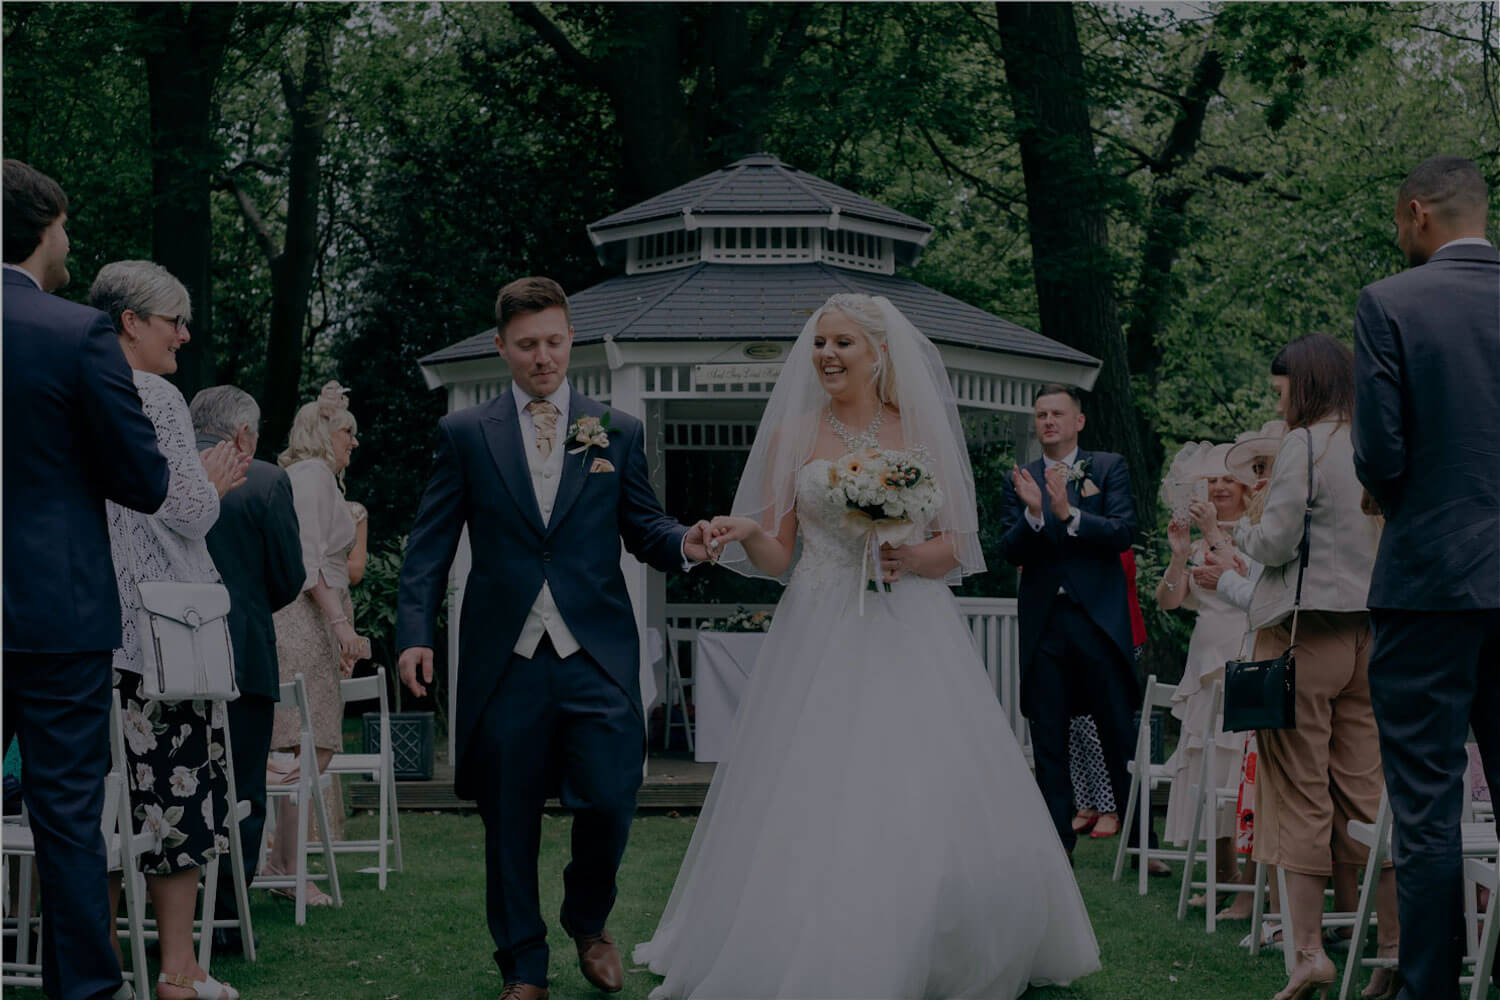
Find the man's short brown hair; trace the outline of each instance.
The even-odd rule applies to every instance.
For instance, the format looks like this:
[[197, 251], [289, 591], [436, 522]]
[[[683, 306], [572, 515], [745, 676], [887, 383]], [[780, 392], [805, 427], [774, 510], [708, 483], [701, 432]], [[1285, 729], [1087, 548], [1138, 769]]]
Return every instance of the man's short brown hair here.
[[15, 265], [29, 258], [36, 250], [46, 229], [68, 210], [67, 197], [57, 182], [24, 162], [8, 158], [3, 161], [3, 261]]
[[552, 279], [540, 276], [519, 278], [507, 284], [500, 290], [496, 304], [496, 314], [498, 333], [503, 339], [508, 323], [518, 315], [536, 313], [552, 307], [561, 307], [571, 328], [571, 315], [567, 297], [561, 286]]

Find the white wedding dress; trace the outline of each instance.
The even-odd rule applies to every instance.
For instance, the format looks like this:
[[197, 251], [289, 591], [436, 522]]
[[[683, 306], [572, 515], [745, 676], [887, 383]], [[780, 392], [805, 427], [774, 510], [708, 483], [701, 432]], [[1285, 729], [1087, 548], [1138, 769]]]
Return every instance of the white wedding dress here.
[[634, 958], [666, 978], [651, 998], [830, 1000], [894, 1000], [898, 998], [1016, 998], [1031, 984], [1066, 983], [1100, 968], [1098, 947], [1072, 871], [1031, 773], [989, 683], [953, 596], [944, 582], [905, 576], [886, 594], [867, 593], [859, 614], [862, 543], [843, 528], [843, 508], [826, 498], [827, 459], [804, 465], [796, 481], [802, 551], [739, 708], [726, 758], [720, 763], [665, 913], [652, 940], [635, 948]]

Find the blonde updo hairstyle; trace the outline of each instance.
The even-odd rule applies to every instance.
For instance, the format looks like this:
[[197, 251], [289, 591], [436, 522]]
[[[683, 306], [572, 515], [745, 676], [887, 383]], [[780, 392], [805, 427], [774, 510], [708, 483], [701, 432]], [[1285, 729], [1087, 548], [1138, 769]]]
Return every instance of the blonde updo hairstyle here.
[[839, 293], [830, 297], [822, 308], [824, 312], [836, 310], [856, 324], [867, 336], [876, 355], [874, 367], [876, 391], [881, 402], [899, 409], [897, 376], [891, 364], [887, 348], [888, 336], [884, 316], [880, 307], [871, 296], [857, 293]]
[[335, 473], [343, 486], [343, 470], [334, 470], [335, 460], [332, 438], [334, 431], [346, 429], [352, 434], [357, 432], [357, 422], [348, 408], [347, 390], [334, 381], [329, 381], [322, 389], [318, 397], [299, 408], [290, 431], [287, 448], [278, 456], [279, 466], [286, 467], [307, 459], [321, 459]]

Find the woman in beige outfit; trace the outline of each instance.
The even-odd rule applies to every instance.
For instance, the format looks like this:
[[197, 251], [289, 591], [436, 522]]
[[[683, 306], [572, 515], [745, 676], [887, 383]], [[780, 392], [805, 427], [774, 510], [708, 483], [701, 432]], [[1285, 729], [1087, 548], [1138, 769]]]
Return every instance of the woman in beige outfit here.
[[[1252, 597], [1248, 624], [1257, 631], [1254, 659], [1275, 658], [1289, 647], [1308, 484], [1309, 444], [1313, 463], [1309, 556], [1296, 635], [1296, 729], [1258, 731], [1259, 771], [1256, 787], [1255, 861], [1285, 868], [1297, 959], [1291, 979], [1276, 1000], [1299, 1000], [1332, 984], [1336, 971], [1321, 945], [1324, 887], [1337, 866], [1362, 866], [1368, 850], [1348, 837], [1348, 821], [1374, 822], [1383, 790], [1383, 775], [1367, 675], [1371, 633], [1365, 604], [1380, 530], [1377, 521], [1363, 513], [1349, 430], [1354, 390], [1352, 354], [1348, 348], [1326, 335], [1308, 335], [1286, 345], [1271, 364], [1272, 383], [1288, 428], [1276, 459], [1259, 524], [1240, 521], [1233, 539], [1240, 551], [1265, 565]], [[1381, 955], [1394, 956], [1399, 938], [1394, 872], [1386, 868], [1377, 895]], [[1392, 997], [1400, 983], [1391, 970], [1377, 970], [1363, 997]]]
[[[361, 527], [355, 523], [363, 508], [347, 503], [340, 484], [357, 442], [355, 422], [342, 389], [336, 382], [328, 382], [317, 399], [302, 406], [295, 418], [287, 449], [278, 457], [291, 482], [301, 537], [306, 578], [301, 597], [274, 615], [279, 672], [283, 683], [302, 673], [307, 693], [319, 772], [342, 747], [342, 704], [340, 680], [351, 675], [355, 662], [368, 651], [368, 642], [354, 632], [349, 592], [352, 565], [362, 569]], [[287, 706], [276, 713], [271, 746], [283, 754], [271, 766], [285, 782], [295, 781], [300, 760], [288, 765], [282, 762], [299, 751], [300, 718]], [[276, 836], [266, 872], [283, 873], [295, 866], [297, 808], [284, 802], [278, 810]], [[337, 794], [330, 808], [330, 822], [336, 837], [343, 812]], [[333, 901], [320, 890], [309, 886], [309, 905], [327, 905]]]

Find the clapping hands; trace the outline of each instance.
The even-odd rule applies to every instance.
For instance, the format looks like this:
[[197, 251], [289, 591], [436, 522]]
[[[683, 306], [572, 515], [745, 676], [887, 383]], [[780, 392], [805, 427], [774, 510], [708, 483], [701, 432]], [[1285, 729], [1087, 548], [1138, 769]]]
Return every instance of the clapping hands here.
[[209, 480], [221, 498], [229, 492], [245, 483], [247, 470], [251, 460], [251, 455], [239, 453], [232, 441], [221, 441], [212, 448], [201, 451], [200, 457]]

